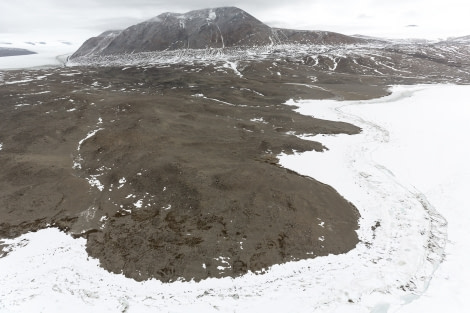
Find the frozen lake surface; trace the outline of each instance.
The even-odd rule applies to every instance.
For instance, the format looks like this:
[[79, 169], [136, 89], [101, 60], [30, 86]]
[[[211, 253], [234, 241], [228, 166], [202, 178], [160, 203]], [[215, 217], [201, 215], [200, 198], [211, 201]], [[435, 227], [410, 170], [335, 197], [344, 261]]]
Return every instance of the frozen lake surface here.
[[469, 219], [464, 196], [470, 189], [470, 149], [467, 143], [470, 135], [470, 108], [467, 103], [470, 95], [470, 86], [427, 85], [421, 86], [394, 87], [390, 96], [368, 101], [303, 101], [295, 104], [300, 112], [320, 118], [345, 121], [364, 128], [360, 135], [321, 136], [311, 138], [323, 143], [330, 150], [323, 153], [312, 152], [280, 156], [281, 165], [331, 185], [357, 207], [361, 214], [359, 235], [361, 243], [347, 254], [323, 257], [275, 266], [263, 275], [249, 274], [239, 278], [210, 279], [200, 282], [163, 284], [155, 280], [140, 283], [106, 271], [99, 267], [98, 260], [87, 257], [84, 239], [75, 239], [53, 228], [27, 234], [13, 240], [3, 240], [5, 257], [0, 258], [0, 311], [11, 312], [156, 312], [257, 312], [261, 311], [282, 312], [426, 312], [459, 311], [468, 292], [470, 247], [465, 231]]

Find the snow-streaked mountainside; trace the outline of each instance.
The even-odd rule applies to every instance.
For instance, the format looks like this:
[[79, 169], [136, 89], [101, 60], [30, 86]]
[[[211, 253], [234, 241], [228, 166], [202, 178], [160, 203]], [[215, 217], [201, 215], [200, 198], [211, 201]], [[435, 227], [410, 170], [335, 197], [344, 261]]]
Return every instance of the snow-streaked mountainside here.
[[90, 38], [82, 46], [72, 57], [104, 55], [185, 49], [226, 48], [231, 47], [249, 47], [282, 44], [348, 44], [363, 43], [367, 40], [331, 32], [307, 31], [273, 28], [263, 23], [243, 10], [233, 7], [196, 10], [184, 14], [170, 13], [165, 13], [139, 24], [130, 27], [120, 32], [106, 32], [96, 37]]
[[192, 11], [184, 14], [166, 13], [121, 31], [107, 31], [97, 37], [89, 38], [71, 57], [67, 65], [128, 66], [152, 66], [166, 64], [209, 64], [220, 62], [228, 62], [240, 67], [242, 63], [252, 62], [285, 60], [292, 64], [309, 66], [313, 70], [351, 75], [369, 75], [383, 77], [395, 84], [406, 83], [410, 78], [414, 80], [419, 79], [422, 83], [431, 82], [464, 82], [470, 74], [470, 51], [469, 36], [449, 39], [445, 41], [432, 42], [425, 40], [387, 40], [357, 35], [353, 37], [325, 31], [303, 31], [273, 28], [266, 25], [244, 11], [233, 7]]
[[108, 46], [121, 32], [120, 30], [112, 30], [110, 31], [106, 31], [98, 36], [97, 37], [93, 37], [87, 40], [73, 56], [81, 55], [82, 54], [81, 50], [86, 50], [86, 55], [96, 55], [100, 54], [103, 50], [107, 48]]

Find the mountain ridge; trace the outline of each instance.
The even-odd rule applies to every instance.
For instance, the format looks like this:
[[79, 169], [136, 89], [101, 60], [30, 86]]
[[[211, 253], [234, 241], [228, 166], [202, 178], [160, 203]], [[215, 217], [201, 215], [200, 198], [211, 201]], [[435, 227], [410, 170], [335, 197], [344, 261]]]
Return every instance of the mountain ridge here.
[[73, 54], [71, 58], [86, 56], [111, 55], [144, 52], [186, 49], [223, 48], [236, 47], [247, 47], [283, 44], [345, 44], [364, 43], [368, 40], [332, 32], [324, 31], [296, 30], [271, 27], [263, 23], [248, 13], [236, 7], [221, 7], [191, 11], [186, 13], [164, 13], [138, 24], [129, 27], [121, 31], [107, 31], [97, 36], [89, 39]]
[[7, 47], [0, 47], [0, 57], [19, 56], [26, 55], [37, 54], [37, 52], [36, 52], [21, 48]]

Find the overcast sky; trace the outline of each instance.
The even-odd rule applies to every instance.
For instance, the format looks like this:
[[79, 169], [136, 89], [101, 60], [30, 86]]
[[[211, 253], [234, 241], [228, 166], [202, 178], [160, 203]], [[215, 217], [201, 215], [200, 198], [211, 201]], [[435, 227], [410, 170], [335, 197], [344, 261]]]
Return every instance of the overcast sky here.
[[80, 0], [0, 0], [0, 43], [15, 37], [31, 40], [46, 40], [50, 38], [83, 41], [89, 37], [110, 29], [122, 29], [165, 12], [176, 12], [183, 13], [190, 10], [223, 6], [236, 6], [246, 11], [271, 26], [302, 29], [338, 31], [347, 34], [359, 34], [387, 37], [417, 37], [434, 39], [455, 36], [470, 35], [470, 0], [464, 0], [302, 0], [234, 0], [230, 1], [220, 0]]

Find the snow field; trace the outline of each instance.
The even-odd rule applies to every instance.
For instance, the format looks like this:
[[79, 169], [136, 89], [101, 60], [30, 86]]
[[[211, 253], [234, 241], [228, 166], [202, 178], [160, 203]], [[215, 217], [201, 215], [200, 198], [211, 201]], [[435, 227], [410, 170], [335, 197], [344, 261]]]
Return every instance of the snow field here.
[[[390, 305], [390, 312], [441, 312], [446, 311], [459, 312], [464, 305], [468, 291], [466, 284], [470, 279], [470, 270], [464, 265], [470, 263], [470, 244], [465, 239], [466, 225], [470, 220], [466, 211], [466, 190], [470, 190], [470, 148], [466, 143], [470, 136], [470, 108], [466, 100], [470, 94], [470, 86], [436, 85], [423, 85], [419, 86], [394, 86], [392, 95], [372, 101], [338, 102], [325, 101], [305, 102], [300, 105], [299, 112], [320, 118], [335, 119], [350, 122], [363, 128], [364, 135], [370, 134], [370, 140], [365, 140], [366, 146], [372, 144], [367, 154], [378, 169], [402, 186], [421, 203], [429, 213], [425, 220], [431, 221], [430, 238], [434, 246], [427, 244], [424, 251], [418, 244], [405, 261], [423, 259], [422, 268], [417, 268], [417, 277], [422, 277], [420, 288], [404, 297], [403, 305]], [[354, 200], [354, 192], [349, 192], [340, 170], [336, 176], [330, 174], [319, 165], [317, 169], [310, 165], [310, 174], [322, 181], [331, 184], [361, 209], [362, 205]], [[338, 149], [344, 150], [337, 153], [339, 158], [357, 148], [341, 145], [337, 148], [329, 143], [336, 137], [326, 137], [325, 140], [318, 139], [330, 148], [332, 153]], [[411, 234], [400, 246], [405, 247], [419, 238]], [[415, 300], [406, 306], [407, 299]], [[395, 231], [404, 231], [394, 225]], [[373, 142], [382, 142], [374, 147]], [[377, 131], [369, 131], [372, 126]], [[312, 156], [308, 161], [315, 162]], [[392, 272], [398, 269], [391, 267]]]
[[64, 64], [68, 56], [70, 56], [73, 52], [77, 50], [81, 42], [73, 40], [73, 42], [54, 40], [50, 40], [38, 42], [21, 41], [15, 37], [11, 38], [6, 38], [10, 44], [8, 45], [2, 44], [2, 46], [26, 49], [38, 53], [36, 54], [18, 56], [0, 57], [0, 69], [18, 69], [27, 68], [56, 67]]

